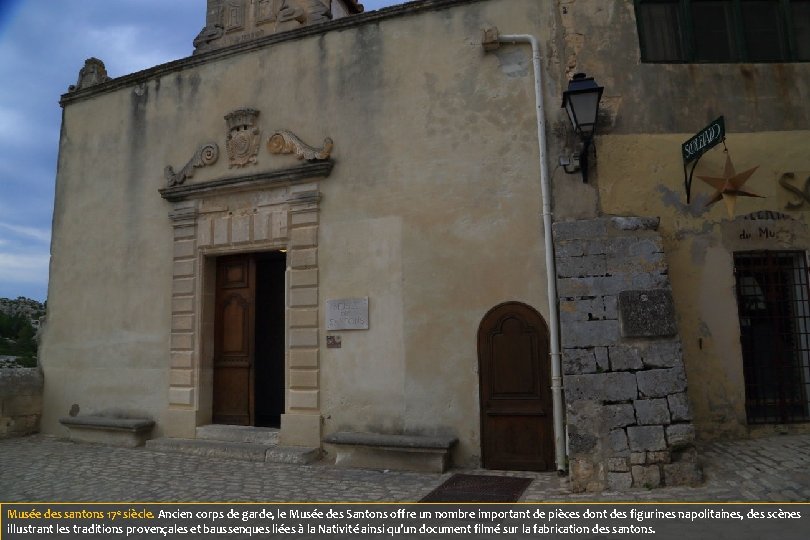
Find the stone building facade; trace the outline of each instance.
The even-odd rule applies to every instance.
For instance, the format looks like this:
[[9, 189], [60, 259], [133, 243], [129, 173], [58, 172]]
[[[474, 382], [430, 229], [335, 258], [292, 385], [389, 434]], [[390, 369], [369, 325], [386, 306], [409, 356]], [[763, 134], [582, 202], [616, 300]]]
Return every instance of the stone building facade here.
[[[699, 482], [695, 437], [741, 436], [805, 428], [810, 417], [806, 270], [810, 108], [803, 3], [777, 15], [791, 28], [781, 56], [759, 61], [747, 50], [721, 62], [671, 29], [671, 42], [650, 40], [650, 28], [666, 27], [668, 8], [694, 18], [687, 3], [620, 0], [423, 0], [364, 14], [355, 1], [208, 1], [206, 23], [191, 57], [111, 80], [100, 61], [91, 58], [62, 102], [64, 113], [57, 182], [47, 326], [40, 351], [45, 377], [43, 431], [64, 435], [59, 418], [69, 413], [154, 419], [154, 437], [193, 440], [210, 423], [274, 426], [283, 446], [317, 448], [330, 460], [352, 444], [368, 450], [346, 461], [361, 465], [375, 437], [406, 446], [446, 441], [455, 466], [552, 470], [568, 463], [575, 490], [618, 489]], [[581, 150], [564, 110], [557, 107], [573, 73], [584, 71], [605, 87], [587, 181], [556, 164]], [[549, 291], [531, 47], [514, 42], [485, 52], [481, 36], [495, 28], [505, 34], [535, 35], [539, 47], [550, 178], [557, 298]], [[720, 114], [726, 118], [726, 143], [706, 152], [695, 168], [691, 200], [686, 202], [681, 144]], [[701, 178], [723, 176], [728, 155], [741, 171], [759, 165], [744, 187], [764, 198], [738, 196], [731, 218]], [[776, 319], [791, 321], [780, 342], [788, 352], [776, 360], [750, 344], [752, 327], [762, 338]], [[550, 396], [553, 358], [561, 360], [564, 406], [555, 411]], [[795, 385], [763, 375], [771, 364], [787, 365]], [[561, 355], [552, 350], [551, 321], [559, 315]], [[765, 276], [780, 283], [773, 294], [755, 286]], [[555, 438], [567, 440], [566, 456], [554, 456]], [[565, 430], [550, 421], [554, 413], [565, 417]], [[777, 316], [767, 310], [778, 304], [790, 305]]]

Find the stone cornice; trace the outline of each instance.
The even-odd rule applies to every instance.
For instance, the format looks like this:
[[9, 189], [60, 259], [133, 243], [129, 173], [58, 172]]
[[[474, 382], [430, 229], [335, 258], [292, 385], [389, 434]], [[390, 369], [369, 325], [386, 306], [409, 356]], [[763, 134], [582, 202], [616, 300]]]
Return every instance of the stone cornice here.
[[325, 23], [302, 27], [294, 30], [273, 34], [252, 40], [202, 53], [160, 65], [141, 71], [109, 80], [84, 89], [66, 93], [61, 96], [60, 103], [61, 107], [145, 82], [152, 79], [186, 69], [266, 47], [278, 43], [297, 40], [338, 30], [344, 30], [403, 16], [451, 8], [455, 6], [481, 2], [486, 0], [419, 0], [414, 2], [393, 6], [370, 12], [345, 17]]
[[219, 179], [197, 183], [163, 188], [158, 190], [161, 196], [168, 201], [175, 202], [190, 199], [197, 199], [226, 192], [251, 190], [269, 185], [289, 183], [316, 178], [324, 178], [329, 176], [333, 167], [333, 161], [322, 161], [278, 170]]

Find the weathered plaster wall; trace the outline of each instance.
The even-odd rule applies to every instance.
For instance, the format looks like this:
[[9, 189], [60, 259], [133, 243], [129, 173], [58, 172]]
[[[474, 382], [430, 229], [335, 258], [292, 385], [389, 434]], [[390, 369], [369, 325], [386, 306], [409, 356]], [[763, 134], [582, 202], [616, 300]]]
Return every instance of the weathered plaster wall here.
[[583, 71], [592, 76], [605, 88], [602, 105], [606, 114], [599, 132], [626, 133], [693, 133], [721, 114], [726, 114], [727, 127], [730, 131], [747, 132], [802, 130], [810, 123], [810, 110], [806, 105], [810, 99], [810, 63], [732, 64], [663, 64], [641, 63], [633, 0], [559, 0], [559, 13], [561, 28], [563, 67], [567, 80], [573, 73]]
[[[227, 131], [223, 115], [242, 106], [257, 109], [264, 138], [274, 129], [289, 129], [316, 146], [328, 135], [335, 141], [333, 173], [318, 184], [322, 196], [317, 233], [319, 355], [311, 371], [320, 383], [307, 397], [323, 416], [323, 434], [343, 429], [455, 434], [460, 440], [454, 460], [463, 465], [478, 465], [479, 437], [476, 334], [481, 317], [495, 304], [514, 299], [533, 306], [547, 317], [532, 79], [528, 47], [513, 47], [489, 56], [481, 47], [481, 29], [495, 25], [515, 33], [530, 32], [550, 43], [552, 28], [542, 22], [554, 16], [554, 4], [521, 0], [463, 3], [463, 7], [415, 14], [274, 44], [218, 60], [178, 68], [65, 106], [58, 178], [49, 305], [51, 316], [41, 355], [49, 382], [42, 430], [61, 434], [57, 419], [78, 403], [82, 413], [114, 411], [158, 420], [155, 435], [188, 433], [196, 408], [209, 406], [191, 391], [189, 406], [170, 405], [168, 391], [173, 249], [171, 207], [156, 191], [165, 185], [163, 166], [182, 167], [202, 143], [219, 140], [221, 155], [216, 165], [197, 169], [189, 185], [238, 174], [265, 171], [298, 163], [293, 156], [269, 156], [262, 142], [257, 166], [229, 170], [223, 143]], [[322, 307], [328, 298], [370, 296], [370, 330], [342, 333], [342, 349], [326, 349]], [[189, 390], [211, 382], [206, 374], [197, 370]], [[197, 283], [197, 300], [206, 301], [202, 284]], [[560, 85], [552, 76], [545, 83], [552, 91]], [[211, 327], [198, 316], [196, 329]], [[234, 214], [246, 210], [235, 201]]]
[[[661, 64], [641, 63], [633, 0], [559, 0], [557, 18], [558, 31], [554, 42], [560, 61], [550, 63], [548, 67], [560, 69], [557, 75], [564, 83], [576, 72], [585, 72], [605, 88], [601, 104], [597, 143], [607, 134], [633, 135], [677, 134], [673, 150], [656, 149], [678, 159], [681, 143], [718, 116], [724, 115], [728, 133], [748, 133], [794, 131], [800, 136], [810, 121], [810, 63], [738, 64]], [[605, 174], [604, 166], [611, 158], [598, 145], [596, 169], [592, 171], [590, 189], [579, 184], [573, 178], [557, 173], [555, 185], [556, 204], [555, 218], [562, 220], [592, 217], [599, 212], [607, 213], [607, 206], [592, 205], [590, 217], [585, 211], [582, 201], [596, 198], [596, 190]], [[555, 111], [552, 100], [547, 118], [554, 131], [549, 152], [551, 164], [555, 163], [558, 155], [569, 154], [575, 145], [567, 118], [562, 110]], [[653, 154], [637, 154], [636, 159], [654, 164], [658, 161]], [[649, 152], [650, 144], [632, 150], [638, 152]], [[573, 199], [581, 201], [572, 206]]]
[[[512, 11], [497, 2], [468, 5], [462, 17], [447, 11], [419, 21], [419, 42], [409, 40], [414, 21], [405, 18], [359, 32], [356, 37], [343, 35], [346, 44], [329, 49], [357, 51], [352, 65], [341, 68], [338, 83], [349, 85], [347, 106], [356, 118], [352, 146], [341, 150], [339, 167], [353, 182], [324, 181], [323, 244], [322, 299], [370, 295], [370, 332], [342, 332], [343, 349], [322, 349], [322, 378], [331, 388], [324, 396], [326, 432], [351, 428], [395, 432], [456, 434], [461, 441], [455, 462], [468, 465], [477, 464], [479, 427], [476, 334], [481, 318], [495, 304], [516, 299], [532, 305], [547, 317], [537, 163], [524, 158], [536, 154], [536, 130], [531, 107], [533, 95], [528, 48], [505, 49], [499, 55], [485, 55], [480, 44], [480, 29], [493, 24], [519, 32], [534, 31], [528, 21], [541, 20], [541, 5], [509, 1]], [[438, 44], [438, 36], [454, 36]], [[348, 280], [344, 268], [353, 268]]]
[[46, 328], [41, 345], [41, 362], [47, 378], [42, 431], [67, 433], [56, 421], [77, 404], [81, 413], [107, 412], [160, 418], [166, 406], [167, 348], [171, 295], [171, 228], [166, 209], [154, 198], [163, 158], [159, 142], [164, 134], [171, 135], [189, 100], [185, 99], [161, 118], [155, 88], [145, 85], [72, 104], [64, 109], [55, 205], [48, 309], [55, 323]]

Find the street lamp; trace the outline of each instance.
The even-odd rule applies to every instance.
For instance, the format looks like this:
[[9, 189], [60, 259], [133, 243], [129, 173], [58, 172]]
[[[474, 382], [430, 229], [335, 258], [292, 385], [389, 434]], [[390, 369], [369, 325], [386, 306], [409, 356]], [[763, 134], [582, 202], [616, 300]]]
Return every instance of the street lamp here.
[[[592, 77], [588, 77], [583, 73], [577, 73], [569, 83], [567, 89], [563, 94], [562, 107], [566, 109], [574, 131], [582, 141], [582, 149], [579, 158], [583, 181], [587, 183], [588, 161], [588, 153], [594, 133], [597, 121], [599, 104], [604, 88], [597, 85]], [[576, 172], [570, 171], [566, 168], [566, 172]]]

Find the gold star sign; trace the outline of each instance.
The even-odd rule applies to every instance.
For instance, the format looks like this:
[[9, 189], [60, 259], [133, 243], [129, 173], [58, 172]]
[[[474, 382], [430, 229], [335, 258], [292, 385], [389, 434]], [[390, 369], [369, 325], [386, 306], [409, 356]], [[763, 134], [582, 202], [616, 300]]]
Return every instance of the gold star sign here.
[[731, 161], [727, 154], [725, 164], [724, 174], [722, 177], [702, 176], [698, 175], [699, 178], [715, 188], [715, 192], [712, 197], [704, 206], [709, 206], [723, 199], [726, 205], [730, 219], [733, 219], [737, 196], [756, 197], [762, 197], [762, 196], [740, 189], [758, 168], [757, 166], [737, 174]]

